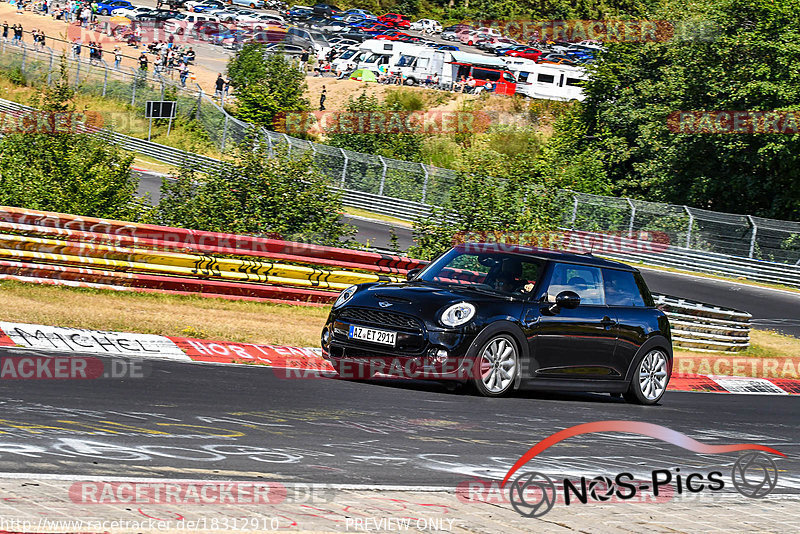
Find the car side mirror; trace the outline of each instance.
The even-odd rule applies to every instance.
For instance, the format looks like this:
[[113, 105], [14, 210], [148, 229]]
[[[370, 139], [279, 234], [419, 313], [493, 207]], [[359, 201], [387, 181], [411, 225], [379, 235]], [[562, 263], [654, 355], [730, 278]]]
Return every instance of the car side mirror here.
[[415, 268], [409, 270], [406, 275], [406, 280], [409, 281], [414, 280], [419, 273], [420, 273], [422, 269], [420, 268]]
[[580, 304], [580, 296], [576, 293], [572, 291], [562, 291], [556, 296], [555, 303], [556, 308], [573, 309], [577, 308]]

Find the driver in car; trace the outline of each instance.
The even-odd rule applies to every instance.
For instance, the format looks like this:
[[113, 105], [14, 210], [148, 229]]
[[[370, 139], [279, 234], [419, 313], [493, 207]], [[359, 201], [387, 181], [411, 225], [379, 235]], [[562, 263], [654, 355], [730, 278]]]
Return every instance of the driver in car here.
[[503, 261], [495, 283], [495, 289], [509, 293], [528, 293], [532, 291], [534, 287], [534, 283], [526, 282], [521, 278], [522, 274], [522, 261], [511, 258], [506, 258]]

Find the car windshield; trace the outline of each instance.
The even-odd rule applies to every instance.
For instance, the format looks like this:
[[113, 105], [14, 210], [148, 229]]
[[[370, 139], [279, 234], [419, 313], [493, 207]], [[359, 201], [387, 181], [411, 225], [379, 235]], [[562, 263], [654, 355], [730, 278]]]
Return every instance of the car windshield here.
[[453, 285], [507, 295], [532, 294], [541, 275], [543, 263], [540, 259], [499, 251], [497, 246], [474, 246], [466, 245], [453, 249], [437, 259], [422, 271], [415, 279], [436, 284]]

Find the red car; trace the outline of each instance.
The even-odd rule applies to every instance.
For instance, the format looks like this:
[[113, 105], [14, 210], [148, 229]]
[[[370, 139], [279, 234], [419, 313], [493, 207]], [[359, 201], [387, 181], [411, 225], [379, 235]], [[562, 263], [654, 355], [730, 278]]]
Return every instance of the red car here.
[[401, 40], [404, 38], [411, 38], [408, 34], [402, 32], [392, 31], [391, 30], [380, 34], [376, 34], [373, 38], [377, 40], [390, 40], [392, 41], [397, 40]]
[[378, 16], [378, 21], [389, 25], [393, 27], [404, 28], [409, 28], [411, 24], [410, 20], [405, 16], [395, 13], [387, 13], [379, 18]]
[[543, 51], [533, 48], [526, 48], [522, 49], [519, 49], [507, 51], [505, 55], [513, 57], [518, 57], [531, 60], [538, 61], [539, 57], [542, 55]]

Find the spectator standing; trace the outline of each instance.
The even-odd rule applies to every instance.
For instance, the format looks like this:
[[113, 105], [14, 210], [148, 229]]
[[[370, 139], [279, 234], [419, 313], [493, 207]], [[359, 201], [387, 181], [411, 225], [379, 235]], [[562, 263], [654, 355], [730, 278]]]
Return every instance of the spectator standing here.
[[146, 72], [148, 69], [148, 61], [147, 57], [143, 51], [140, 55], [139, 60], [139, 69]]
[[119, 46], [115, 46], [114, 51], [114, 68], [119, 71], [121, 65], [122, 57]]
[[322, 86], [322, 91], [320, 97], [320, 111], [324, 111], [326, 109], [325, 108], [324, 104], [327, 97], [326, 93], [327, 93], [325, 85]]
[[186, 80], [188, 76], [189, 72], [188, 66], [185, 62], [181, 61], [179, 68], [180, 81], [182, 87], [186, 87]]
[[81, 42], [79, 38], [76, 38], [73, 43], [72, 49], [73, 53], [73, 57], [76, 59], [80, 59], [81, 47]]
[[3, 24], [2, 27], [2, 38], [3, 42], [7, 42], [8, 40], [9, 30], [9, 26], [6, 20]]
[[221, 99], [223, 98], [223, 93], [225, 86], [225, 81], [223, 78], [221, 73], [218, 73], [218, 77], [215, 83], [215, 96]]

